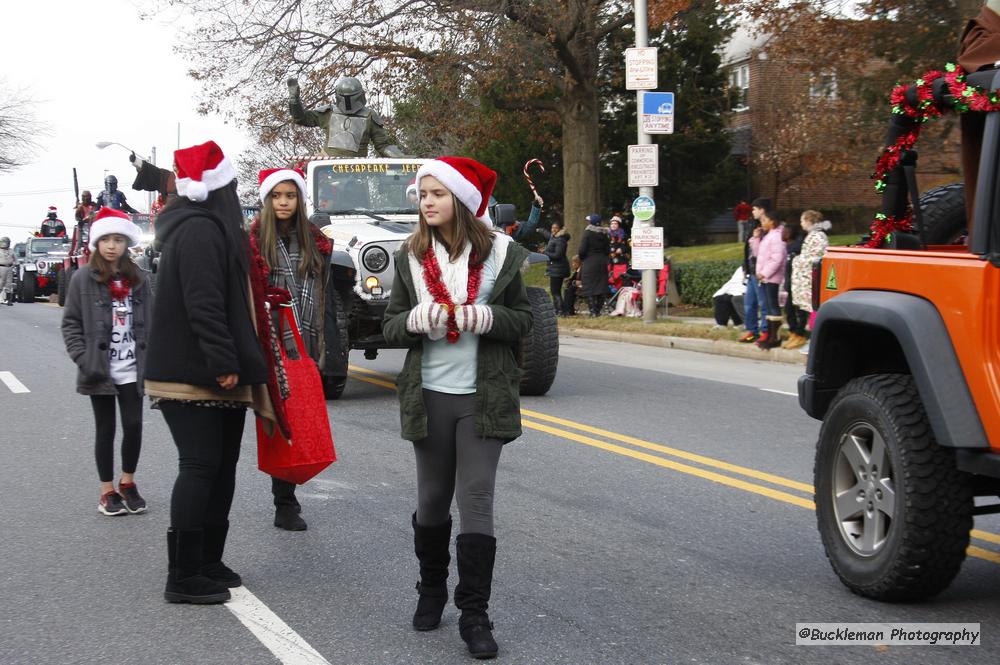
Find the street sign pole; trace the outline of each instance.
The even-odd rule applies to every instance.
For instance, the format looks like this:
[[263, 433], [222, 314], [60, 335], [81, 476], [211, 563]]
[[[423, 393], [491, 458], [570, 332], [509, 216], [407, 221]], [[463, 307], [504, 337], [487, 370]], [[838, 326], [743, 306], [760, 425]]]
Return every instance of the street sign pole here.
[[[657, 271], [653, 270], [644, 270], [642, 276], [643, 320], [646, 324], [655, 322], [657, 313], [656, 309]], [[647, 0], [634, 0], [635, 30], [635, 46], [639, 48], [648, 47], [648, 37]], [[642, 145], [651, 143], [650, 135], [643, 132], [642, 124], [639, 120], [642, 112], [644, 91], [640, 89], [637, 93], [637, 144]], [[639, 195], [654, 199], [654, 187], [639, 187]], [[655, 218], [651, 218], [641, 224], [645, 226], [655, 226]]]

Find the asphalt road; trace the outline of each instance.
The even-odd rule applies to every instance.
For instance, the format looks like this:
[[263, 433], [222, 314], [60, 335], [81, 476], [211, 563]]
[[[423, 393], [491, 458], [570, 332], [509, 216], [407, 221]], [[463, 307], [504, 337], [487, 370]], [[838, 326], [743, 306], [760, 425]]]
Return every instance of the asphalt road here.
[[[491, 610], [502, 662], [522, 664], [658, 663], [775, 664], [995, 662], [1000, 654], [1000, 545], [974, 540], [994, 558], [969, 557], [955, 582], [936, 598], [920, 604], [882, 604], [854, 596], [841, 585], [824, 557], [811, 507], [811, 468], [818, 423], [802, 414], [793, 395], [800, 368], [663, 349], [564, 339], [557, 382], [546, 397], [523, 399], [525, 435], [504, 450], [497, 486], [498, 557]], [[147, 515], [107, 518], [97, 512], [98, 485], [92, 454], [93, 423], [88, 399], [74, 393], [75, 370], [62, 349], [59, 307], [40, 303], [0, 308], [0, 372], [11, 372], [30, 392], [16, 393], [0, 382], [0, 478], [6, 499], [0, 505], [0, 663], [230, 664], [317, 663], [372, 665], [469, 662], [457, 631], [457, 611], [450, 605], [439, 630], [418, 634], [409, 627], [416, 575], [409, 521], [416, 491], [411, 447], [400, 438], [392, 378], [402, 363], [401, 352], [386, 352], [373, 362], [353, 356], [355, 368], [342, 401], [328, 403], [339, 461], [299, 491], [309, 531], [289, 534], [273, 527], [269, 479], [257, 470], [251, 422], [244, 440], [227, 562], [243, 576], [247, 590], [233, 606], [192, 607], [166, 604], [162, 598], [169, 499], [177, 457], [160, 413], [146, 409], [143, 453], [136, 479], [151, 507]], [[980, 647], [795, 646], [796, 622], [980, 622], [983, 635]], [[976, 519], [976, 529], [1000, 534], [1000, 516]]]

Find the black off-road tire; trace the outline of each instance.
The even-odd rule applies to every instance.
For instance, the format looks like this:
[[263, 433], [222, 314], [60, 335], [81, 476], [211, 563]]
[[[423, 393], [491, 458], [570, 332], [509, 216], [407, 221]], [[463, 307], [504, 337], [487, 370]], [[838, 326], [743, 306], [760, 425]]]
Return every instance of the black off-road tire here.
[[24, 279], [20, 280], [18, 295], [19, 301], [23, 303], [34, 303], [37, 289], [37, 277], [33, 274], [27, 274], [26, 272]]
[[[937, 445], [912, 376], [901, 374], [883, 374], [855, 378], [842, 388], [828, 410], [820, 432], [814, 467], [815, 499], [818, 526], [828, 559], [842, 582], [856, 594], [883, 601], [910, 601], [930, 597], [945, 589], [957, 574], [965, 558], [972, 526], [973, 495], [969, 476], [957, 470], [954, 451]], [[858, 552], [857, 541], [846, 535], [834, 504], [838, 492], [851, 500], [842, 502], [842, 514], [850, 518], [849, 510], [862, 510], [866, 504], [861, 487], [893, 487], [892, 514], [881, 545], [866, 554]], [[860, 440], [864, 449], [865, 436], [850, 437], [866, 431], [879, 435], [885, 445], [885, 463], [873, 477], [888, 473], [892, 483], [867, 485], [848, 456], [841, 460], [841, 450]], [[871, 451], [868, 459], [873, 461], [880, 456]], [[843, 491], [855, 482], [854, 489]]]
[[[344, 356], [344, 364], [347, 365], [350, 349], [350, 344], [347, 314], [341, 292], [334, 289], [333, 297], [336, 303], [336, 319], [341, 348]], [[324, 376], [322, 377], [325, 400], [339, 400], [346, 387], [346, 377]]]
[[947, 245], [962, 244], [968, 233], [965, 205], [964, 183], [953, 183], [928, 190], [920, 198], [920, 205], [923, 215], [926, 243], [930, 245]]
[[555, 310], [550, 296], [543, 288], [530, 287], [525, 290], [532, 308], [533, 323], [532, 332], [522, 340], [520, 351], [520, 363], [522, 371], [520, 394], [535, 396], [547, 394], [556, 376], [559, 351], [559, 338], [558, 325]]
[[71, 268], [63, 268], [59, 270], [59, 274], [57, 278], [57, 283], [58, 305], [64, 308], [70, 281], [76, 269]]

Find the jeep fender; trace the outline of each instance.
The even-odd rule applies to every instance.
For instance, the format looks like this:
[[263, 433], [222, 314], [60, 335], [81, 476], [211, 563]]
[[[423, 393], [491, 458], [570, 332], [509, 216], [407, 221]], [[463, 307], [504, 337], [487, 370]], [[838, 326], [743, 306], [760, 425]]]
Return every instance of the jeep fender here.
[[338, 266], [354, 270], [355, 266], [349, 253], [344, 251], [335, 250], [331, 252], [330, 261], [331, 266]]
[[935, 306], [925, 299], [907, 294], [879, 291], [851, 291], [823, 303], [817, 314], [806, 372], [799, 380], [798, 388], [800, 405], [811, 417], [822, 420], [833, 398], [846, 382], [858, 375], [887, 372], [908, 372], [913, 376], [938, 443], [943, 446], [962, 448], [989, 448], [988, 441], [945, 324]]

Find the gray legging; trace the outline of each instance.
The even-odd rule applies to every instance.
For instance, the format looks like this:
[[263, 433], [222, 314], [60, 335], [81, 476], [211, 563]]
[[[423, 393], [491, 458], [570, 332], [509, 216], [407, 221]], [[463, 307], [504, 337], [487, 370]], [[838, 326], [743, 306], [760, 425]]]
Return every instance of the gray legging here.
[[442, 524], [448, 520], [452, 499], [456, 494], [462, 533], [477, 533], [493, 536], [493, 502], [496, 473], [503, 442], [499, 439], [479, 437], [474, 431], [475, 409], [475, 394], [457, 395], [441, 393], [424, 389], [423, 394], [428, 420], [428, 437], [414, 442], [416, 460], [418, 505], [416, 514], [418, 524], [429, 526]]

